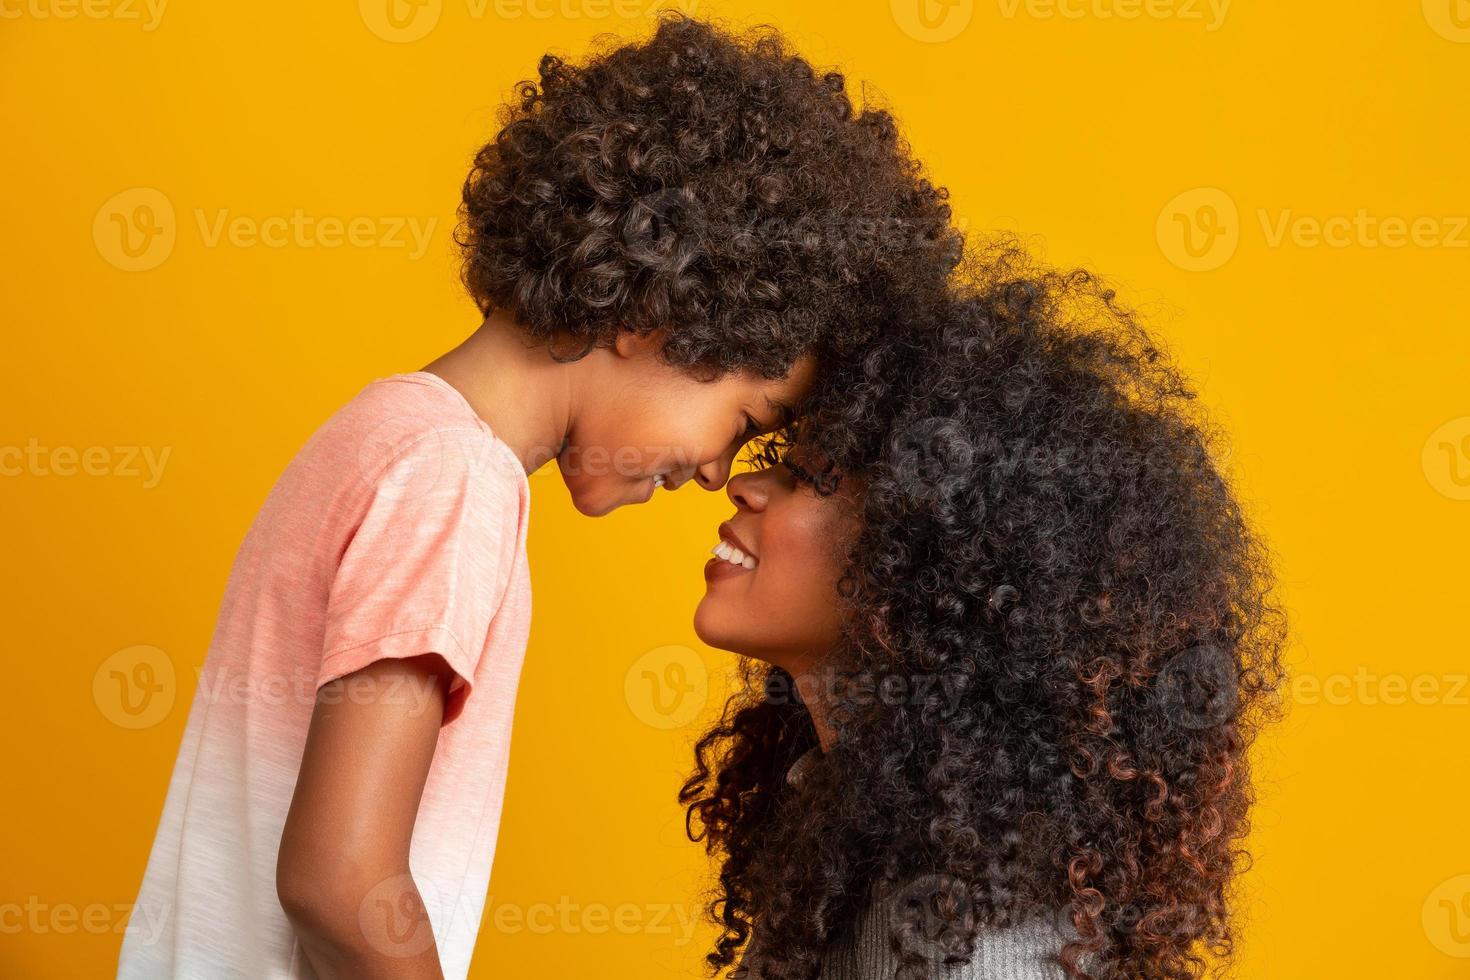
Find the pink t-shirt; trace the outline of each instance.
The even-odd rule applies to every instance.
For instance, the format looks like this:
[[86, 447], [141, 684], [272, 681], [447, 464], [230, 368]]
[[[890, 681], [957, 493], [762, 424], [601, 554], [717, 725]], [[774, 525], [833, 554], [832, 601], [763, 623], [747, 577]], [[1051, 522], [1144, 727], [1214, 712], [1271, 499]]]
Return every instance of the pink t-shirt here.
[[[415, 826], [409, 864], [426, 906], [446, 979], [467, 974], [487, 891], [504, 794], [514, 704], [529, 627], [530, 597], [526, 544], [529, 488], [521, 463], [448, 383], [423, 371], [373, 381], [315, 433], [274, 486], [235, 559], [212, 642], [200, 677], [137, 904], [120, 952], [119, 978], [313, 978], [277, 898], [274, 869], [318, 687], [384, 658], [440, 653], [456, 674]], [[369, 896], [359, 913], [365, 937], [387, 952], [418, 953], [428, 933], [411, 934], [385, 896]], [[431, 690], [354, 691], [350, 680], [345, 696], [402, 697], [412, 710]]]

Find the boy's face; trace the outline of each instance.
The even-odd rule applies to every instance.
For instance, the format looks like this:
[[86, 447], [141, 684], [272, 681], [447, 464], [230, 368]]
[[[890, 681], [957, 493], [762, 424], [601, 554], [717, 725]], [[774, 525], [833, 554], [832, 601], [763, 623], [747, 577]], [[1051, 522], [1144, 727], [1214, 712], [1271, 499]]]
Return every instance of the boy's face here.
[[814, 378], [815, 362], [809, 356], [798, 361], [786, 378], [771, 380], [743, 372], [705, 381], [663, 361], [658, 352], [662, 339], [658, 334], [640, 338], [626, 333], [613, 348], [598, 349], [583, 359], [588, 381], [581, 388], [586, 401], [578, 407], [566, 444], [556, 459], [575, 506], [584, 515], [601, 516], [625, 504], [647, 502], [661, 482], [665, 489], [676, 489], [692, 479], [706, 490], [718, 490], [727, 482], [734, 459], [751, 437], [777, 428], [808, 391]]

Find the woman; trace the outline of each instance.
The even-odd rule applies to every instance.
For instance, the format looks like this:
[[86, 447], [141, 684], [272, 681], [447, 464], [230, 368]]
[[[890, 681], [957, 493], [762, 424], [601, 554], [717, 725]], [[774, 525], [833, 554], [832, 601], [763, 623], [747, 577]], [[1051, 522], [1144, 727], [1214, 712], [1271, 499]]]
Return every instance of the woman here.
[[1228, 903], [1252, 796], [1245, 752], [1280, 687], [1284, 620], [1271, 600], [1269, 561], [1212, 458], [1213, 434], [1194, 408], [1191, 388], [1130, 315], [1088, 275], [1032, 272], [1014, 249], [987, 256], [962, 293], [902, 313], [906, 327], [820, 391], [801, 426], [765, 447], [764, 466], [729, 483], [737, 514], [723, 525], [694, 625], [706, 643], [747, 656], [747, 686], [696, 747], [696, 769], [681, 791], [691, 833], [722, 861], [712, 915], [722, 931], [708, 962], [753, 978], [1194, 978], [1231, 951]]

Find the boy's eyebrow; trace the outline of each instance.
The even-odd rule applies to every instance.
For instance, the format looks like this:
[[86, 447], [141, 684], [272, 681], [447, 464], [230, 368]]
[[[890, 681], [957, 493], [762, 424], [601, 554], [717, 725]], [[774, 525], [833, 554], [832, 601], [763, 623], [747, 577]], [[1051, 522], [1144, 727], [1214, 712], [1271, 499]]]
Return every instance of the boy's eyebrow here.
[[773, 399], [769, 394], [764, 396], [768, 407], [776, 414], [776, 420], [774, 428], [783, 428], [790, 424], [795, 411], [789, 405], [781, 401]]

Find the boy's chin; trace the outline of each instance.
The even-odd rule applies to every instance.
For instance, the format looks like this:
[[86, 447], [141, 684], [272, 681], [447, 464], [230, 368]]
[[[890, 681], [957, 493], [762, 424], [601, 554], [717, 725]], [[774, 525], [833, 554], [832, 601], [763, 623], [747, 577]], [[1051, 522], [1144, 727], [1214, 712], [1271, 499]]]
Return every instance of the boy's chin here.
[[609, 486], [597, 480], [582, 484], [567, 484], [573, 506], [581, 515], [589, 517], [598, 517], [605, 516], [625, 504], [635, 502], [628, 499], [626, 493], [618, 493], [620, 488]]
[[580, 514], [589, 517], [602, 517], [625, 505], [644, 503], [651, 497], [654, 489], [648, 480], [597, 478], [576, 480], [568, 479], [564, 472], [563, 481], [569, 492], [573, 505]]
[[571, 496], [574, 507], [582, 515], [588, 517], [598, 517], [605, 516], [622, 505], [620, 501], [607, 501], [599, 496], [578, 494], [574, 492]]

